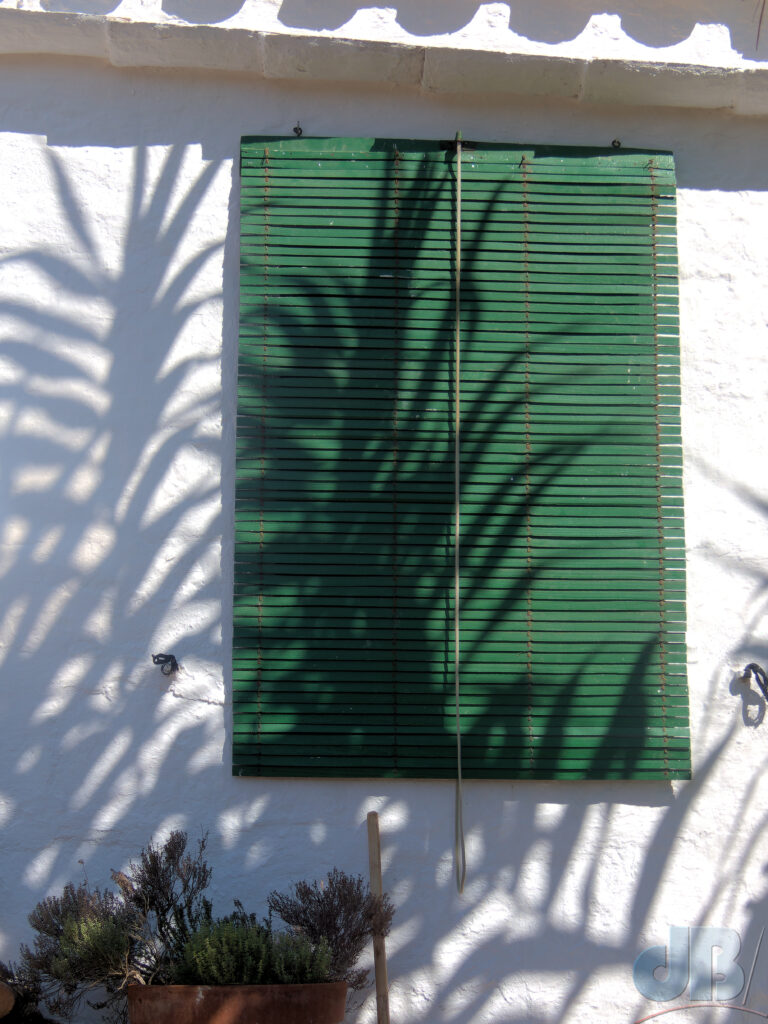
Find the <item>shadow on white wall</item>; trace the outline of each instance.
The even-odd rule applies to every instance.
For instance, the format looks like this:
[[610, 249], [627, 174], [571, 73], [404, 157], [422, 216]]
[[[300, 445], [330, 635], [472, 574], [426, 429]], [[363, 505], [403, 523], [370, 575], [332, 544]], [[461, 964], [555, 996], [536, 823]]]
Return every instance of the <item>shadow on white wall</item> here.
[[[220, 335], [200, 345], [200, 332], [188, 329], [222, 294], [200, 281], [212, 256], [220, 258], [223, 239], [190, 250], [181, 244], [220, 166], [212, 160], [181, 195], [177, 179], [186, 151], [178, 146], [158, 165], [144, 149], [136, 149], [122, 253], [116, 250], [54, 149], [46, 154], [60, 213], [58, 247], [47, 243], [0, 257], [2, 270], [39, 281], [38, 294], [2, 301], [4, 386], [4, 431], [16, 454], [5, 460], [2, 486], [4, 507], [11, 510], [0, 527], [4, 605], [0, 618], [2, 676], [20, 690], [17, 699], [4, 701], [4, 722], [19, 756], [9, 768], [19, 795], [3, 802], [5, 820], [28, 841], [37, 834], [42, 845], [16, 883], [34, 888], [62, 878], [61, 843], [45, 843], [52, 822], [40, 819], [34, 791], [55, 790], [87, 861], [90, 843], [105, 842], [135, 802], [149, 795], [169, 755], [186, 763], [188, 786], [220, 750], [222, 713], [220, 593]], [[159, 649], [177, 650], [187, 664], [169, 686], [149, 659]]]
[[[229, 698], [226, 677], [231, 544], [231, 525], [221, 510], [221, 465], [231, 460], [233, 337], [221, 331], [221, 282], [211, 285], [211, 265], [218, 275], [222, 244], [236, 245], [236, 180], [231, 181], [229, 226], [205, 206], [217, 175], [230, 173], [220, 155], [189, 170], [185, 143], [136, 148], [127, 188], [114, 190], [123, 227], [113, 239], [108, 209], [90, 204], [87, 186], [55, 147], [44, 152], [56, 213], [40, 243], [0, 254], [0, 273], [19, 277], [18, 294], [2, 297], [2, 425], [6, 451], [0, 483], [0, 663], [3, 734], [0, 809], [4, 864], [0, 879], [0, 956], [13, 956], [18, 935], [27, 938], [23, 917], [37, 899], [76, 876], [80, 859], [99, 885], [149, 838], [173, 827], [210, 828], [216, 910], [227, 912], [233, 894], [258, 911], [267, 891], [296, 877], [321, 877], [331, 866], [365, 870], [361, 823], [370, 808], [381, 814], [386, 881], [398, 908], [389, 948], [393, 1001], [401, 1020], [535, 1024], [597, 1020], [619, 1005], [642, 1007], [627, 970], [638, 951], [638, 936], [662, 943], [666, 904], [691, 909], [680, 925], [745, 918], [744, 945], [752, 950], [766, 915], [764, 798], [760, 786], [768, 755], [758, 752], [747, 784], [728, 785], [744, 755], [742, 723], [717, 728], [693, 782], [676, 790], [654, 783], [467, 785], [469, 884], [463, 901], [453, 891], [450, 833], [451, 784], [233, 780], [228, 777]], [[699, 735], [723, 712], [723, 668], [690, 683], [711, 693]], [[745, 621], [734, 650], [746, 660], [768, 660], [768, 646], [754, 648], [757, 621]], [[698, 834], [708, 835], [709, 871], [692, 877], [685, 857]], [[184, 671], [169, 681], [150, 662], [159, 649], [177, 654]], [[91, 130], [85, 120], [71, 130], [86, 152]], [[754, 576], [756, 602], [765, 605], [768, 578]], [[695, 1020], [717, 1022], [722, 1010], [701, 1008]]]
[[63, 13], [78, 13], [94, 15], [105, 15], [114, 11], [123, 0], [42, 0], [43, 9], [50, 12]]
[[[733, 49], [751, 59], [765, 59], [768, 54], [768, 32], [758, 31], [764, 18], [763, 0], [752, 3], [747, 0], [686, 0], [672, 5], [662, 0], [647, 0], [642, 4], [629, 0], [616, 0], [608, 7], [593, 0], [512, 0], [502, 5], [472, 0], [399, 0], [388, 4], [370, 0], [279, 0], [278, 20], [287, 27], [312, 31], [335, 31], [341, 29], [360, 13], [380, 11], [386, 16], [392, 13], [398, 25], [413, 36], [447, 36], [465, 29], [485, 7], [498, 17], [498, 7], [508, 8], [508, 29], [525, 39], [554, 45], [575, 39], [584, 32], [593, 17], [613, 14], [618, 19], [621, 31], [632, 40], [652, 48], [670, 47], [687, 40], [696, 30], [713, 26], [726, 26]], [[247, 11], [246, 0], [155, 0], [164, 14], [191, 24], [218, 24]], [[123, 0], [41, 0], [44, 10], [97, 15], [119, 13]]]
[[[574, 39], [584, 31], [593, 16], [607, 14], [618, 15], [622, 31], [629, 37], [649, 47], [668, 47], [687, 39], [699, 25], [725, 25], [729, 29], [733, 48], [749, 57], [757, 57], [757, 35], [760, 7], [741, 0], [707, 0], [670, 4], [660, 0], [638, 3], [633, 0], [615, 0], [611, 5], [598, 4], [593, 0], [554, 0], [544, 3], [533, 0], [510, 0], [508, 25], [513, 32], [527, 39], [554, 44]], [[428, 0], [397, 0], [386, 8], [394, 9], [397, 22], [405, 31], [417, 36], [441, 35], [456, 32], [468, 25], [484, 5], [478, 0], [449, 0], [436, 4]], [[329, 0], [321, 4], [313, 0], [282, 0], [279, 16], [284, 25], [313, 30], [338, 30], [360, 11], [386, 6], [373, 1], [362, 3], [357, 0]], [[760, 52], [765, 55], [768, 44], [761, 36]]]

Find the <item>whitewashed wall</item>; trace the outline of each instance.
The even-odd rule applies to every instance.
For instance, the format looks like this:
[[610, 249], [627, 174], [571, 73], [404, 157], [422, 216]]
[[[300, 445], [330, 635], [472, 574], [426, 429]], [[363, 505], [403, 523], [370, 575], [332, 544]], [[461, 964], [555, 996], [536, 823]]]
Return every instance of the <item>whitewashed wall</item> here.
[[[764, 119], [487, 97], [427, 96], [405, 90], [272, 83], [238, 76], [115, 69], [89, 62], [26, 56], [0, 61], [0, 958], [12, 957], [29, 934], [24, 917], [38, 899], [83, 876], [100, 885], [148, 840], [176, 827], [209, 832], [216, 908], [226, 913], [233, 895], [258, 911], [268, 890], [339, 867], [366, 872], [365, 814], [381, 812], [386, 885], [398, 908], [389, 945], [393, 1020], [406, 1024], [631, 1022], [662, 1007], [642, 1000], [632, 983], [632, 961], [644, 946], [667, 943], [669, 925], [718, 924], [741, 932], [747, 971], [768, 915], [768, 726], [759, 696], [733, 680], [748, 661], [768, 662], [768, 331], [768, 136]], [[230, 666], [234, 405], [237, 310], [237, 150], [241, 133], [289, 133], [298, 119], [307, 134], [448, 137], [460, 127], [466, 137], [494, 140], [670, 148], [678, 161], [693, 753], [695, 776], [692, 783], [467, 783], [469, 879], [461, 898], [452, 877], [453, 789], [450, 783], [263, 781], [230, 777]], [[768, 1013], [768, 947], [763, 944], [748, 1005]], [[669, 1019], [740, 1022], [743, 1011], [699, 1008]], [[170, 682], [150, 662], [154, 651], [175, 652], [184, 669]], [[376, 1015], [370, 995], [348, 1020], [371, 1022]], [[116, 8], [115, 3], [62, 3], [47, 8]], [[400, 19], [425, 8], [402, 3]], [[451, 3], [453, 13], [481, 5]]]
[[386, 3], [375, 0], [0, 0], [0, 10], [105, 16], [124, 23], [157, 24], [167, 27], [205, 25], [234, 30], [255, 30], [296, 35], [314, 34], [366, 40], [482, 48], [505, 52], [560, 55], [569, 57], [675, 61], [727, 67], [752, 66], [756, 59], [768, 60], [768, 31], [758, 39], [761, 1], [723, 0], [615, 0], [609, 5], [583, 0], [396, 0]]

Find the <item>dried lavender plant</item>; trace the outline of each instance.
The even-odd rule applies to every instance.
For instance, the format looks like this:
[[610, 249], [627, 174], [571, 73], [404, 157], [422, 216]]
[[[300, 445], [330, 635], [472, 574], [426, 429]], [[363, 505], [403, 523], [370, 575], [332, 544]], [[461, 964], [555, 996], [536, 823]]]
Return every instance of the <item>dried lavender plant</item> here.
[[[7, 968], [18, 979], [27, 979], [30, 997], [40, 1001], [54, 1014], [70, 1020], [84, 999], [95, 1008], [105, 1010], [107, 1019], [119, 1023], [126, 1019], [125, 986], [168, 982], [181, 949], [192, 933], [203, 923], [211, 919], [211, 904], [203, 894], [212, 874], [204, 858], [206, 836], [199, 841], [196, 853], [187, 853], [187, 835], [183, 832], [173, 832], [162, 846], [148, 845], [125, 872], [111, 872], [118, 892], [91, 888], [87, 882], [66, 885], [61, 895], [43, 899], [29, 916], [29, 922], [36, 933], [32, 948], [22, 945], [20, 965]], [[96, 989], [104, 992], [102, 1002], [90, 1002], [86, 997]]]
[[149, 845], [141, 851], [137, 862], [131, 862], [126, 872], [112, 871], [112, 880], [117, 886], [125, 905], [136, 913], [141, 924], [134, 953], [137, 961], [141, 964], [145, 982], [165, 982], [171, 965], [191, 935], [202, 923], [211, 919], [211, 903], [203, 894], [210, 882], [212, 872], [205, 859], [207, 834], [201, 837], [195, 854], [187, 852], [188, 835], [182, 831], [173, 831], [162, 846]]
[[48, 897], [37, 904], [28, 919], [36, 934], [32, 947], [21, 945], [19, 974], [34, 983], [38, 997], [51, 1012], [66, 1019], [71, 1018], [85, 997], [94, 989], [104, 989], [107, 999], [97, 1006], [109, 1006], [128, 981], [135, 980], [135, 968], [131, 961], [131, 940], [138, 923], [135, 913], [114, 893], [90, 888], [85, 882], [76, 886], [69, 882], [60, 896]]
[[361, 876], [350, 876], [334, 867], [323, 883], [300, 881], [287, 893], [272, 892], [268, 898], [269, 911], [280, 918], [295, 931], [306, 936], [315, 944], [325, 939], [331, 950], [331, 977], [335, 980], [346, 981], [352, 989], [360, 989], [367, 983], [368, 971], [354, 967], [371, 936], [388, 934], [395, 908], [387, 895], [377, 897], [372, 894]]

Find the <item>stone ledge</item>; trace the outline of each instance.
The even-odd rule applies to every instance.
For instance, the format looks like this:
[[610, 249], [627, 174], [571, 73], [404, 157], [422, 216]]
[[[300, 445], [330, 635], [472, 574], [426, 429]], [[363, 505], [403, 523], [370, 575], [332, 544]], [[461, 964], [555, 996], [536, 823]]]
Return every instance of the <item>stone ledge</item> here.
[[506, 54], [493, 51], [366, 41], [311, 34], [297, 35], [208, 26], [184, 26], [131, 21], [107, 16], [63, 14], [0, 8], [0, 55], [51, 55], [100, 59], [118, 67], [214, 70], [250, 74], [270, 79], [387, 85], [440, 94], [549, 97], [598, 104], [728, 110], [740, 115], [763, 116], [768, 114], [768, 69], [732, 69], [697, 65], [598, 59], [590, 60], [541, 55]]

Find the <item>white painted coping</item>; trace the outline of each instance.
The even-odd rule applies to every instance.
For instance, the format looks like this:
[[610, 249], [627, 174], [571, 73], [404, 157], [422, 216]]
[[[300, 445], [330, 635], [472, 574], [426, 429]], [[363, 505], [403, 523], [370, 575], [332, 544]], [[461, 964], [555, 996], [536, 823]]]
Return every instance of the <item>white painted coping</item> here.
[[116, 67], [185, 68], [243, 73], [275, 80], [297, 80], [388, 85], [430, 93], [537, 96], [599, 104], [729, 110], [742, 116], [768, 115], [768, 68], [731, 68], [661, 62], [573, 58], [548, 55], [510, 54], [484, 50], [341, 38], [334, 36], [284, 34], [206, 25], [180, 25], [131, 21], [114, 17], [30, 11], [0, 8], [0, 55], [41, 54], [105, 60]]

